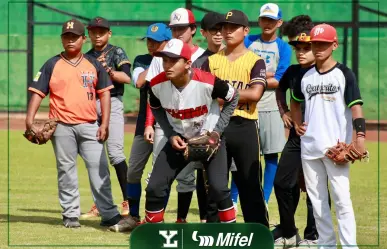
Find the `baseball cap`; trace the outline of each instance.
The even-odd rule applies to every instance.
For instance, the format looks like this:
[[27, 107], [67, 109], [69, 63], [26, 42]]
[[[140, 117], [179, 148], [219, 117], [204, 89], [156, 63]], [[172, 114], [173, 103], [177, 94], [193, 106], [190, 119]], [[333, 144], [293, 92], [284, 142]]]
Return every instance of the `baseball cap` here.
[[217, 24], [223, 20], [223, 15], [219, 13], [215, 12], [208, 12], [203, 18], [201, 21], [201, 28], [204, 30], [208, 30], [215, 27]]
[[146, 34], [142, 39], [149, 38], [154, 40], [158, 42], [166, 41], [171, 39], [172, 38], [172, 34], [170, 29], [166, 24], [162, 23], [154, 23], [148, 27]]
[[266, 3], [268, 4], [264, 4], [260, 9], [260, 13], [259, 17], [266, 17], [277, 20], [282, 19], [282, 12], [278, 5], [273, 3]]
[[154, 53], [155, 56], [160, 57], [165, 56], [173, 58], [184, 58], [191, 61], [191, 57], [192, 53], [190, 48], [188, 44], [184, 42], [179, 39], [171, 39], [165, 46], [162, 51]]
[[308, 30], [309, 31], [304, 31], [299, 33], [294, 39], [288, 42], [291, 45], [295, 46], [299, 43], [309, 43], [311, 42], [310, 37], [310, 31]]
[[63, 23], [62, 28], [62, 35], [66, 33], [72, 33], [78, 35], [84, 35], [85, 33], [85, 28], [83, 24], [83, 23], [76, 19], [72, 19]]
[[248, 18], [245, 13], [239, 10], [230, 10], [224, 15], [222, 21], [221, 19], [220, 23], [230, 23], [245, 26], [249, 26], [249, 22]]
[[184, 26], [188, 26], [196, 23], [193, 13], [189, 10], [184, 8], [178, 8], [171, 13], [170, 17], [170, 21], [169, 26], [171, 27]]
[[110, 25], [107, 19], [100, 17], [96, 17], [92, 19], [89, 23], [87, 27], [88, 29], [97, 27], [110, 29]]
[[336, 42], [338, 41], [336, 29], [332, 26], [324, 23], [325, 24], [320, 24], [314, 27], [311, 31], [311, 42], [317, 41], [328, 42]]

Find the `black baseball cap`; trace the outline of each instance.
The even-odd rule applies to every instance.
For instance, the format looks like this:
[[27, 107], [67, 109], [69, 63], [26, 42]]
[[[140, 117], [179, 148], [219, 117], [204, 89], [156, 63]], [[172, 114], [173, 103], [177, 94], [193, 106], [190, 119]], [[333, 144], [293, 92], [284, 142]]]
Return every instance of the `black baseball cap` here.
[[239, 25], [247, 27], [249, 26], [249, 22], [248, 18], [245, 13], [239, 10], [230, 10], [223, 16], [223, 20], [219, 23], [225, 24], [223, 23], [230, 23]]
[[310, 30], [307, 30], [300, 32], [294, 39], [288, 42], [290, 45], [295, 46], [300, 43], [311, 43], [310, 34]]
[[218, 24], [223, 20], [223, 15], [219, 13], [215, 12], [208, 12], [203, 18], [201, 21], [201, 28], [204, 30], [208, 30], [215, 27]]
[[100, 28], [105, 28], [110, 30], [110, 25], [107, 19], [100, 17], [96, 17], [92, 19], [89, 23], [87, 27], [87, 29], [99, 27]]
[[78, 35], [84, 35], [85, 33], [85, 28], [83, 23], [76, 19], [72, 19], [63, 23], [62, 28], [62, 35], [66, 33], [72, 33]]

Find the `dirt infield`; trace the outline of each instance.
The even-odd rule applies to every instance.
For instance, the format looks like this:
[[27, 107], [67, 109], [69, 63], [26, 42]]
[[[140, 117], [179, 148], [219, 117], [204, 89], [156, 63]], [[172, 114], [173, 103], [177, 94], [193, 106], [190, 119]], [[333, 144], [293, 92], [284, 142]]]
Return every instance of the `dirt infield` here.
[[[25, 129], [24, 119], [16, 118], [9, 120], [9, 129], [12, 130], [21, 130], [21, 131]], [[367, 133], [367, 138], [365, 138], [369, 141], [378, 141], [378, 131], [376, 130], [368, 130]], [[135, 122], [125, 123], [125, 132], [129, 133], [133, 133], [135, 130]], [[387, 142], [387, 131], [385, 130], [380, 130], [379, 133], [379, 141], [382, 142]], [[4, 130], [8, 129], [8, 119], [0, 119], [0, 129]]]

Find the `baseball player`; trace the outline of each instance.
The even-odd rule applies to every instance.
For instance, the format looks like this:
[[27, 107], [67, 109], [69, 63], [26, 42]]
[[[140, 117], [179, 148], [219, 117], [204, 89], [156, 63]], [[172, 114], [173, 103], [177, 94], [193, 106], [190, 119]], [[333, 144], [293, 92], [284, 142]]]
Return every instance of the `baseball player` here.
[[[173, 38], [179, 39], [188, 44], [191, 49], [192, 55], [191, 61], [194, 62], [199, 56], [203, 54], [204, 50], [193, 43], [193, 37], [196, 32], [196, 24], [194, 16], [190, 10], [183, 8], [178, 8], [171, 13], [169, 26], [171, 29]], [[191, 163], [189, 166], [184, 168], [176, 178], [178, 184], [176, 189], [178, 193], [178, 198], [177, 218], [176, 223], [185, 223], [188, 213], [194, 190], [196, 189], [195, 178], [195, 173], [194, 171], [196, 163]], [[157, 123], [156, 125], [153, 140], [154, 145], [153, 150], [153, 166], [157, 157], [167, 140], [163, 133], [163, 131]], [[146, 81], [150, 82], [153, 78], [163, 71], [162, 59], [156, 56], [152, 61], [146, 76]], [[150, 141], [149, 136], [145, 134], [146, 138]], [[167, 203], [169, 195], [166, 198], [165, 203]], [[147, 117], [148, 120], [152, 120], [152, 117]], [[215, 117], [216, 120], [219, 117]]]
[[[357, 249], [356, 234], [356, 223], [350, 195], [349, 170], [349, 163], [338, 165], [324, 154], [339, 141], [350, 143], [352, 139], [352, 129], [356, 129], [356, 137], [355, 144], [356, 150], [362, 153], [365, 152], [365, 120], [362, 114], [362, 106], [363, 102], [355, 76], [350, 69], [334, 60], [332, 53], [338, 46], [338, 40], [335, 28], [327, 24], [322, 24], [314, 27], [311, 31], [310, 39], [312, 44], [312, 51], [315, 57], [316, 65], [307, 71], [295, 86], [292, 92], [291, 109], [291, 114], [297, 134], [301, 137], [301, 157], [307, 191], [313, 206], [313, 212], [316, 222], [319, 235], [318, 242], [320, 248], [336, 247], [336, 235], [333, 225], [328, 200], [327, 180], [329, 180], [337, 218], [340, 242], [341, 246], [351, 246]], [[305, 102], [304, 122], [303, 123], [300, 102]]]
[[[259, 116], [259, 133], [261, 144], [261, 148], [265, 161], [264, 184], [264, 196], [267, 205], [273, 188], [273, 184], [277, 168], [278, 158], [278, 153], [282, 151], [285, 143], [285, 137], [284, 124], [279, 113], [275, 95], [275, 90], [278, 86], [279, 81], [290, 63], [291, 53], [291, 49], [289, 45], [276, 35], [277, 30], [282, 24], [282, 12], [278, 5], [271, 3], [261, 6], [258, 23], [261, 29], [262, 33], [258, 35], [250, 35], [245, 38], [245, 43], [246, 47], [264, 59], [266, 65], [267, 75], [267, 89], [258, 104]], [[231, 191], [234, 192], [233, 188]]]
[[[131, 80], [131, 65], [125, 51], [121, 48], [110, 44], [109, 40], [112, 34], [108, 20], [101, 17], [94, 17], [89, 23], [87, 29], [93, 47], [86, 53], [95, 58], [102, 63], [109, 74], [114, 86], [111, 90], [111, 111], [109, 125], [110, 134], [106, 144], [109, 159], [111, 164], [115, 169], [118, 180], [121, 189], [123, 200], [122, 205], [122, 215], [128, 215], [129, 211], [126, 190], [126, 183], [127, 167], [126, 158], [124, 154], [124, 110], [122, 98], [124, 93], [124, 84], [129, 84]], [[87, 218], [97, 216], [98, 212], [94, 204], [89, 212], [83, 215], [82, 218]], [[101, 103], [99, 98], [97, 98], [97, 109], [99, 117], [101, 117]]]
[[149, 84], [145, 80], [146, 73], [153, 57], [153, 53], [162, 49], [165, 45], [167, 41], [171, 39], [171, 32], [167, 25], [160, 23], [156, 23], [149, 26], [145, 36], [143, 39], [146, 39], [148, 54], [140, 55], [135, 58], [133, 66], [133, 72], [132, 76], [134, 86], [140, 89], [140, 104], [135, 133], [131, 149], [127, 179], [128, 183], [127, 187], [128, 199], [130, 210], [130, 219], [134, 219], [136, 222], [140, 222], [139, 209], [142, 188], [141, 183], [141, 179], [144, 169], [153, 149], [153, 144], [144, 140], [144, 132], [151, 134], [151, 138], [153, 141], [153, 122], [145, 128], [146, 122], [146, 114], [147, 108]]
[[[191, 69], [191, 59], [192, 53], [188, 44], [178, 39], [171, 39], [161, 52], [156, 53], [156, 56], [162, 56], [164, 71], [151, 80], [150, 97], [149, 101], [154, 115], [169, 141], [163, 148], [158, 156], [146, 190], [145, 223], [159, 223], [164, 221], [164, 200], [175, 178], [181, 170], [189, 164], [184, 155], [184, 151], [187, 147], [186, 140], [200, 135], [212, 105], [214, 99], [221, 98], [225, 103], [215, 126], [210, 128], [211, 133], [210, 137], [220, 143], [218, 151], [210, 160], [202, 162], [208, 173], [209, 189], [209, 194], [216, 202], [219, 208], [219, 218], [221, 222], [235, 222], [235, 213], [228, 189], [228, 173], [225, 143], [222, 137], [223, 131], [228, 124], [231, 116], [237, 106], [239, 94], [226, 82], [210, 74], [197, 69]], [[125, 227], [126, 219], [118, 224], [111, 227], [112, 231], [126, 231]]]
[[[82, 46], [86, 40], [84, 25], [80, 21], [73, 19], [63, 23], [61, 37], [64, 51], [48, 60], [42, 67], [35, 77], [29, 88], [32, 94], [28, 109], [26, 120], [26, 128], [29, 129], [43, 98], [49, 94], [50, 102], [49, 118], [58, 118], [59, 122], [52, 139], [58, 173], [58, 183], [59, 201], [62, 208], [63, 226], [70, 228], [80, 227], [79, 219], [80, 213], [80, 197], [78, 187], [77, 167], [76, 162], [78, 153], [83, 159], [87, 169], [92, 193], [98, 210], [102, 218], [101, 226], [111, 226], [121, 220], [121, 216], [113, 202], [107, 157], [104, 148], [104, 141], [108, 140], [109, 128], [109, 120], [111, 107], [110, 90], [114, 87], [106, 71], [98, 61], [90, 55], [82, 53]], [[97, 121], [96, 95], [101, 101], [101, 122], [99, 127]]]
[[258, 118], [258, 114], [257, 103], [261, 98], [266, 86], [266, 70], [264, 60], [253, 52], [245, 47], [244, 40], [250, 31], [248, 18], [244, 13], [238, 10], [230, 10], [224, 17], [222, 23], [222, 34], [226, 44], [226, 48], [213, 55], [208, 57], [208, 60], [201, 66], [204, 70], [209, 71], [221, 79], [226, 81], [239, 91], [240, 97], [239, 104], [232, 117], [229, 124], [224, 133], [226, 144], [228, 160], [227, 161], [230, 168], [232, 159], [234, 159], [237, 171], [232, 172], [235, 183], [240, 191], [241, 206], [245, 222], [255, 222], [260, 223], [268, 227], [269, 225], [268, 216], [263, 194], [261, 183], [261, 166], [259, 160], [259, 144], [258, 132], [256, 122]]
[[[205, 37], [208, 46], [204, 53], [196, 60], [192, 64], [192, 68], [200, 68], [201, 66], [208, 57], [209, 56], [216, 53], [224, 48], [223, 39], [221, 32], [221, 26], [219, 23], [222, 19], [224, 15], [214, 12], [208, 12], [201, 21], [201, 29], [200, 31], [203, 37]], [[200, 167], [197, 171], [197, 175], [196, 190], [198, 202], [200, 221], [204, 224], [207, 220], [207, 212], [208, 208], [217, 211], [216, 203], [208, 203], [206, 191], [205, 186], [205, 181], [203, 175], [203, 171]], [[216, 115], [218, 114], [212, 113], [209, 115]], [[218, 107], [216, 103], [216, 109]], [[218, 218], [217, 216], [214, 217]]]

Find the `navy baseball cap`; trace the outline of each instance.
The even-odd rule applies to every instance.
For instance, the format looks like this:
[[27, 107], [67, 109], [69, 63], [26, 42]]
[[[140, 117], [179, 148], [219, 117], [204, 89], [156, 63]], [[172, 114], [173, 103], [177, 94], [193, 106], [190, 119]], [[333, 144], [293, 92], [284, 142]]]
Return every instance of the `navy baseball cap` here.
[[158, 42], [167, 41], [171, 39], [172, 39], [172, 34], [170, 29], [166, 24], [162, 23], [154, 23], [148, 27], [146, 34], [142, 39], [144, 39], [149, 38]]

